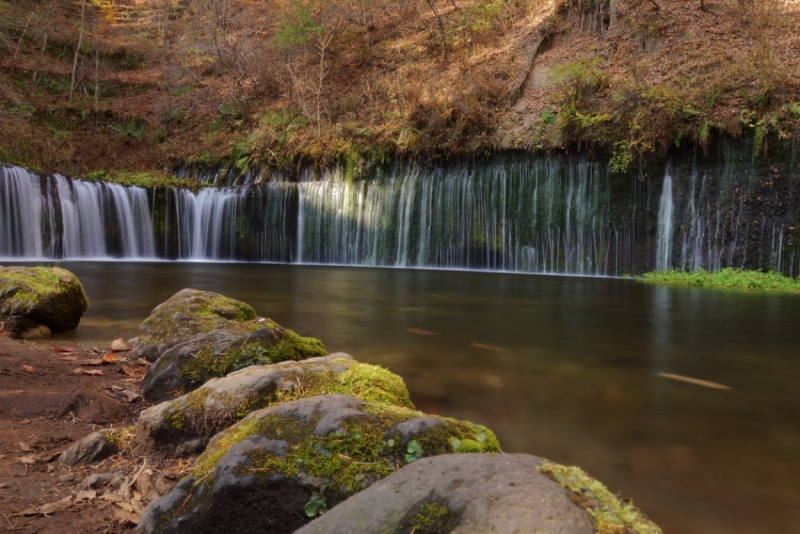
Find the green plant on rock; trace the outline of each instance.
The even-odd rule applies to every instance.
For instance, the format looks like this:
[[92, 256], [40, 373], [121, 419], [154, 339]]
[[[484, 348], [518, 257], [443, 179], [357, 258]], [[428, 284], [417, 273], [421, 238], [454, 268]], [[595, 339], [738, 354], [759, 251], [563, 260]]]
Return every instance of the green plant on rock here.
[[553, 480], [569, 491], [569, 496], [574, 503], [588, 512], [594, 520], [597, 534], [662, 534], [661, 529], [644, 516], [632, 503], [624, 501], [610, 492], [603, 484], [591, 477], [578, 467], [569, 467], [545, 461], [536, 470]]
[[327, 507], [325, 499], [323, 496], [317, 494], [313, 494], [311, 498], [304, 506], [304, 510], [307, 516], [312, 517], [323, 514], [327, 511]]
[[417, 460], [423, 456], [424, 452], [421, 445], [415, 440], [411, 440], [407, 445], [406, 452], [404, 456], [406, 461], [406, 462], [410, 463]]

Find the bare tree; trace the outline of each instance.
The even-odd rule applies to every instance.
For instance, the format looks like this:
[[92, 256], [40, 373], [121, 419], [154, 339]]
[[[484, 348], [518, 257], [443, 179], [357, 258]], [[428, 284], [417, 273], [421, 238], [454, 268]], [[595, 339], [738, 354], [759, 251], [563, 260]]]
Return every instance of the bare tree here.
[[84, 33], [84, 24], [85, 16], [86, 0], [81, 0], [81, 15], [79, 27], [79, 36], [77, 45], [74, 53], [70, 87], [68, 100], [71, 105], [76, 82], [76, 77], [78, 61], [81, 49]]

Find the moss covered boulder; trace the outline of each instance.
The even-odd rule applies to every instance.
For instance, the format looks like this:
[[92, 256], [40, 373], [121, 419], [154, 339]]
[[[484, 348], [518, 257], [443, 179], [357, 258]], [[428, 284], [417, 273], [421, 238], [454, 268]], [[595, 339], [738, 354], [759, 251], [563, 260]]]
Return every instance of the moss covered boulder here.
[[[44, 267], [0, 267], [0, 317], [21, 317], [45, 326], [53, 332], [73, 330], [78, 326], [81, 317], [89, 305], [83, 286], [75, 275], [65, 269]], [[8, 320], [8, 324], [17, 323]]]
[[192, 477], [178, 485], [172, 493], [152, 503], [140, 518], [139, 532], [188, 533], [257, 532], [290, 533], [310, 521], [312, 517], [408, 464], [425, 457], [455, 452], [499, 452], [499, 444], [491, 431], [479, 425], [447, 418], [430, 416], [405, 408], [366, 401], [343, 395], [323, 395], [280, 404], [254, 412], [241, 421], [215, 436], [198, 460]]
[[242, 302], [214, 293], [185, 288], [154, 309], [150, 316], [141, 324], [132, 355], [154, 362], [143, 381], [143, 394], [149, 401], [157, 401], [176, 397], [197, 388], [211, 378], [222, 376], [250, 365], [275, 363], [288, 360], [300, 360], [326, 354], [324, 347], [319, 340], [300, 336], [270, 320], [257, 317], [253, 308]]
[[87, 465], [104, 459], [115, 454], [132, 441], [133, 433], [132, 427], [113, 429], [106, 429], [92, 433], [74, 443], [61, 454], [58, 461], [64, 465], [73, 466]]
[[450, 454], [420, 460], [404, 467], [397, 472], [344, 501], [322, 516], [299, 530], [298, 534], [400, 533], [430, 534], [456, 531], [461, 534], [507, 534], [528, 533], [567, 534], [594, 534], [595, 528], [591, 515], [573, 502], [568, 491], [537, 470], [543, 463], [538, 457], [521, 454], [466, 455]]
[[357, 362], [344, 352], [328, 356], [264, 366], [252, 366], [232, 373], [224, 377], [211, 379], [199, 388], [179, 398], [156, 405], [142, 412], [136, 426], [137, 441], [148, 449], [181, 455], [201, 452], [210, 437], [256, 410], [278, 403], [326, 394], [347, 394], [360, 399], [413, 409], [408, 391], [402, 378], [381, 367]]

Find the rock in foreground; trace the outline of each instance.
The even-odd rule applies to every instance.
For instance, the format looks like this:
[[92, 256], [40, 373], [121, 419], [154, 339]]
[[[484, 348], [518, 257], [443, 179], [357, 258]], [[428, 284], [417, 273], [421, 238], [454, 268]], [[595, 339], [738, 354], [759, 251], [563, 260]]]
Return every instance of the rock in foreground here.
[[298, 362], [293, 361], [264, 366], [251, 366], [220, 378], [213, 378], [191, 393], [149, 408], [141, 413], [136, 429], [137, 442], [151, 449], [183, 455], [201, 451], [210, 437], [254, 411], [278, 403], [330, 393], [348, 394], [360, 399], [414, 409], [402, 378], [381, 367], [357, 362], [344, 352], [325, 357], [313, 358]]
[[198, 460], [194, 475], [177, 486], [172, 493], [152, 503], [140, 519], [139, 532], [160, 533], [193, 533], [253, 532], [290, 533], [308, 522], [310, 517], [394, 472], [398, 467], [425, 457], [454, 452], [500, 452], [496, 437], [486, 428], [470, 423], [426, 415], [408, 409], [364, 401], [343, 395], [325, 395], [285, 403], [257, 411], [213, 438], [205, 452]]
[[[42, 267], [0, 267], [0, 318], [6, 317], [10, 324], [19, 324], [18, 320], [10, 322], [9, 318], [16, 317], [23, 318], [45, 326], [54, 333], [76, 329], [81, 317], [88, 307], [89, 303], [82, 285], [76, 276], [65, 269]], [[12, 332], [16, 336], [24, 332]]]
[[540, 532], [550, 534], [593, 534], [596, 530], [589, 514], [571, 501], [568, 491], [537, 471], [542, 462], [538, 457], [521, 454], [480, 454], [476, 455], [450, 454], [420, 460], [409, 465], [350, 498], [299, 530], [296, 534], [409, 533], [457, 532], [461, 534], [508, 534]]
[[284, 329], [269, 319], [258, 318], [253, 308], [242, 302], [214, 293], [185, 288], [157, 307], [141, 325], [131, 357], [155, 361], [143, 380], [143, 395], [151, 402], [175, 397], [197, 388], [212, 377], [223, 376], [231, 372], [251, 365], [275, 363], [288, 360], [298, 360], [325, 355], [325, 348], [319, 340], [300, 336], [288, 329]]

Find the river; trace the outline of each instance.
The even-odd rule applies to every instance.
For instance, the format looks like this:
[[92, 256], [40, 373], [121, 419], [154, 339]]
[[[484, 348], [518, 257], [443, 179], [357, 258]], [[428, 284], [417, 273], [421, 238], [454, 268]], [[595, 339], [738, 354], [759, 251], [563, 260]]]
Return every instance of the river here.
[[[81, 278], [92, 304], [75, 334], [52, 341], [83, 346], [100, 345], [115, 337], [131, 337], [153, 307], [184, 287], [215, 291], [251, 303], [257, 312], [301, 333], [322, 339], [329, 351], [344, 351], [365, 362], [383, 365], [404, 378], [418, 409], [486, 424], [497, 433], [504, 451], [532, 453], [562, 463], [580, 465], [615, 491], [631, 498], [669, 534], [743, 534], [800, 532], [800, 327], [800, 298], [794, 295], [653, 286], [626, 279], [434, 270], [233, 263], [103, 261], [61, 263]], [[663, 377], [661, 373], [686, 376], [721, 384], [731, 389], [716, 389]]]

